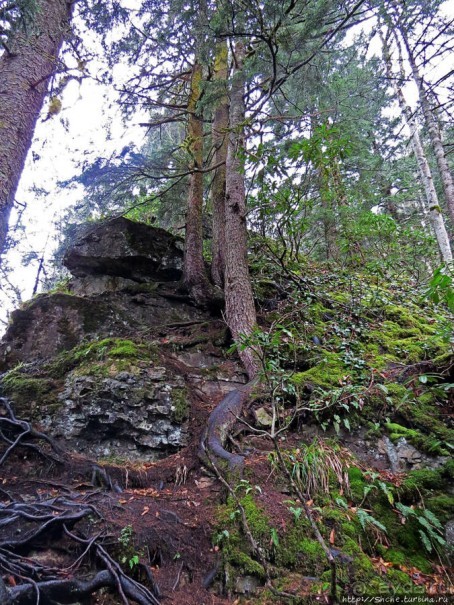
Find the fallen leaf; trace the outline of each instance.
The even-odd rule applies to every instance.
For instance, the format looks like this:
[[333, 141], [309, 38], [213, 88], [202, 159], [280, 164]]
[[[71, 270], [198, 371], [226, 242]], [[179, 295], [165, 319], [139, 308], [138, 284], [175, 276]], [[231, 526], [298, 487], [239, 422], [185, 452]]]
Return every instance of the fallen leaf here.
[[332, 545], [334, 545], [335, 541], [335, 532], [334, 528], [333, 528], [330, 533], [329, 542]]

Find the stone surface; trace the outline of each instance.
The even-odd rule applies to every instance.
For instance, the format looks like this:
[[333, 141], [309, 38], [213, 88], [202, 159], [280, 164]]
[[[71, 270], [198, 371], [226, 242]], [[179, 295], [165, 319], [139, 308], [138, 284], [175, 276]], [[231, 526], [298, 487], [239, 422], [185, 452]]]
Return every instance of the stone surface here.
[[[0, 373], [21, 365], [16, 376], [19, 386], [11, 390], [12, 403], [22, 413], [31, 413], [42, 428], [68, 449], [81, 452], [93, 458], [154, 460], [175, 452], [187, 444], [189, 407], [185, 379], [191, 389], [220, 396], [244, 378], [241, 367], [226, 359], [211, 341], [225, 341], [225, 326], [216, 324], [208, 313], [197, 308], [178, 289], [183, 257], [181, 240], [161, 230], [121, 218], [105, 222], [87, 231], [66, 254], [65, 263], [75, 277], [69, 285], [69, 291], [42, 294], [34, 298], [12, 314], [10, 325], [0, 344]], [[139, 345], [153, 340], [154, 347], [141, 349], [140, 359], [129, 355], [109, 357], [108, 349], [101, 349], [97, 355], [88, 355], [91, 345], [105, 338], [133, 340]], [[56, 354], [85, 345], [89, 346], [70, 353], [52, 365]], [[172, 343], [169, 334], [176, 334], [178, 342]], [[161, 341], [165, 344], [165, 354], [158, 349]]]
[[51, 436], [59, 439], [65, 446], [95, 458], [141, 459], [147, 461], [155, 460], [176, 451], [185, 445], [187, 440], [187, 424], [185, 420], [186, 393], [183, 378], [171, 375], [165, 368], [159, 367], [138, 368], [131, 365], [131, 371], [122, 371], [111, 377], [101, 378], [95, 375], [80, 376], [76, 372], [67, 375], [63, 392], [58, 396], [61, 406], [50, 415], [43, 418], [41, 424]]
[[247, 575], [237, 577], [235, 581], [235, 592], [239, 594], [248, 595], [252, 595], [256, 593], [259, 588], [262, 584], [261, 580], [255, 576]]
[[126, 336], [134, 331], [142, 331], [148, 328], [186, 321], [199, 321], [208, 319], [207, 315], [187, 302], [167, 295], [163, 290], [132, 294], [126, 291], [109, 292], [88, 297], [83, 297], [60, 293], [44, 294], [33, 299], [22, 308], [12, 313], [10, 325], [0, 343], [0, 371], [6, 371], [20, 362], [28, 362], [50, 357], [62, 351], [71, 349], [82, 342], [97, 338]]
[[273, 421], [272, 417], [265, 408], [261, 407], [254, 411], [254, 417], [259, 427], [268, 428], [272, 426]]
[[453, 549], [454, 547], [454, 518], [446, 523], [445, 530], [445, 537], [448, 549]]
[[[63, 263], [77, 279], [89, 276], [105, 276], [121, 278], [134, 282], [165, 281], [175, 281], [181, 277], [183, 258], [183, 242], [162, 229], [131, 221], [122, 217], [96, 225], [89, 230], [66, 252]], [[83, 279], [79, 282], [73, 281], [73, 290], [91, 294], [95, 286], [111, 288], [113, 283], [105, 279], [91, 282], [91, 293], [87, 288], [87, 281]]]

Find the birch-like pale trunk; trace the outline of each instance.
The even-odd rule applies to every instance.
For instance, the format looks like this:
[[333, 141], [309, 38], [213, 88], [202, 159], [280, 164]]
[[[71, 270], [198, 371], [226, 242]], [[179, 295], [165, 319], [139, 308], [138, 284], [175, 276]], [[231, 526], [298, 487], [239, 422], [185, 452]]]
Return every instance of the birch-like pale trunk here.
[[399, 25], [398, 29], [406, 50], [408, 60], [412, 73], [413, 79], [417, 87], [419, 99], [431, 144], [433, 148], [449, 214], [451, 219], [452, 224], [454, 227], [454, 182], [445, 152], [439, 126], [426, 90], [423, 78], [419, 71], [408, 37], [405, 27]]
[[28, 151], [31, 146], [34, 130], [48, 90], [49, 81], [55, 71], [61, 45], [69, 30], [72, 3], [65, 0], [37, 0], [34, 21], [26, 31], [16, 31], [7, 42], [7, 47], [0, 58], [0, 258], [5, 249], [10, 212], [13, 206], [17, 189]]
[[[244, 46], [240, 41], [235, 44], [234, 56], [235, 66], [233, 71], [230, 92], [230, 127], [226, 165], [225, 245], [225, 298], [227, 323], [236, 342], [240, 342], [242, 335], [250, 335], [256, 323], [256, 313], [247, 259], [247, 234], [245, 181], [242, 156], [245, 145], [244, 127], [245, 115], [244, 93], [245, 89], [245, 77], [243, 69], [244, 53]], [[250, 379], [258, 373], [258, 361], [251, 346], [238, 351]]]
[[[420, 177], [423, 186], [428, 208], [428, 215], [438, 246], [441, 258], [443, 262], [449, 262], [453, 259], [449, 238], [442, 213], [429, 164], [422, 145], [417, 123], [411, 108], [407, 103], [402, 89], [393, 71], [390, 50], [388, 43], [380, 30], [380, 35], [383, 47], [383, 51], [388, 77], [393, 84], [393, 88], [410, 133], [412, 148], [416, 158]], [[400, 74], [402, 80], [403, 72], [403, 65], [400, 57]]]

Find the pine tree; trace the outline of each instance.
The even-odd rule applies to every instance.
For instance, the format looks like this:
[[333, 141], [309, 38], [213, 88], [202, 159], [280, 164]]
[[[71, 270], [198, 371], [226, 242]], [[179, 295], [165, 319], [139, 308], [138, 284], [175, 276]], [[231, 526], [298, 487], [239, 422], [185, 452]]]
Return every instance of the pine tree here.
[[7, 32], [3, 41], [4, 51], [0, 58], [0, 245], [0, 255], [5, 251], [9, 217], [14, 202], [15, 196], [28, 151], [31, 144], [35, 126], [45, 99], [50, 80], [56, 69], [59, 51], [64, 38], [68, 35], [72, 4], [66, 0], [36, 0], [31, 19], [27, 19], [26, 28], [19, 22]]

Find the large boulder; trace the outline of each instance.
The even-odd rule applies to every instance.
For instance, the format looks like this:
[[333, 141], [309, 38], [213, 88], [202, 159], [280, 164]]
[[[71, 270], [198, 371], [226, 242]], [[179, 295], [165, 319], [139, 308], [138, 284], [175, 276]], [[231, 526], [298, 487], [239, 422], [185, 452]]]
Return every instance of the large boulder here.
[[196, 308], [187, 297], [180, 294], [175, 280], [180, 277], [183, 258], [182, 241], [163, 230], [121, 218], [117, 218], [100, 224], [84, 234], [66, 253], [64, 262], [74, 276], [65, 292], [52, 292], [39, 295], [12, 313], [10, 324], [0, 344], [0, 372], [10, 369], [20, 362], [29, 362], [51, 357], [63, 351], [71, 349], [80, 343], [99, 338], [126, 335], [180, 322], [202, 321], [208, 318], [207, 314]]
[[149, 290], [147, 285], [130, 290], [104, 292], [87, 297], [66, 293], [52, 293], [39, 295], [11, 314], [10, 324], [0, 344], [0, 372], [10, 369], [18, 363], [45, 359], [72, 348], [80, 343], [95, 339], [116, 336], [125, 336], [135, 332], [146, 332], [155, 327], [163, 328], [181, 322], [202, 321], [208, 319], [207, 315], [170, 290], [157, 288]]
[[183, 260], [183, 241], [162, 229], [139, 223], [121, 217], [104, 222], [89, 229], [65, 254], [63, 263], [76, 278], [85, 278], [89, 276], [105, 276], [121, 278], [134, 282], [165, 281], [175, 281], [181, 277]]

